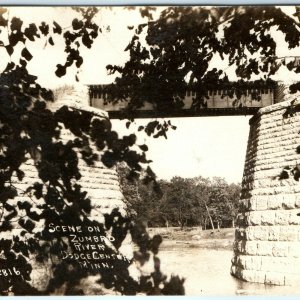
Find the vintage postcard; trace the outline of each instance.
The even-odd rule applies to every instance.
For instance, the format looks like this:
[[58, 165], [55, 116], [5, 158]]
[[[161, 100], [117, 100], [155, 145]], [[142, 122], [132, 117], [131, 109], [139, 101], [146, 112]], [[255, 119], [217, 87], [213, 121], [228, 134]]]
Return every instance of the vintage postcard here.
[[300, 85], [300, 6], [117, 6], [31, 7], [11, 6], [0, 9], [0, 296], [65, 295], [181, 295], [202, 296], [267, 295], [297, 295], [300, 278], [300, 135], [299, 95]]

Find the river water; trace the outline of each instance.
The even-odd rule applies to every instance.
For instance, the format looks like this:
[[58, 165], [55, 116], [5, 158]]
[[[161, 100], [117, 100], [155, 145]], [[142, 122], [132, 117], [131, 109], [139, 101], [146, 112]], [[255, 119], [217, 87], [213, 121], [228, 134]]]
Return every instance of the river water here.
[[218, 296], [247, 295], [272, 295], [276, 296], [291, 295], [300, 295], [300, 287], [289, 287], [275, 286], [245, 282], [238, 280], [230, 275], [231, 259], [233, 255], [232, 251], [226, 250], [216, 250], [199, 248], [195, 247], [191, 248], [184, 245], [176, 245], [171, 249], [162, 247], [159, 253], [161, 261], [161, 269], [163, 273], [178, 275], [185, 278], [185, 289], [186, 295]]

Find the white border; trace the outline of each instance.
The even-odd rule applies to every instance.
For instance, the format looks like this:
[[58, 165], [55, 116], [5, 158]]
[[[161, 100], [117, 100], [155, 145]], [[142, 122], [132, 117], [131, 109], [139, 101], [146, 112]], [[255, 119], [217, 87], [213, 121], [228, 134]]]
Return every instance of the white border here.
[[30, 0], [0, 0], [0, 5], [11, 6], [72, 6], [76, 5], [89, 6], [109, 6], [150, 5], [160, 6], [177, 5], [228, 5], [226, 6], [235, 5], [295, 5], [300, 4], [300, 0], [290, 0], [286, 1], [282, 0], [220, 0], [164, 0], [161, 2], [157, 0], [91, 0], [51, 0], [53, 1], [45, 0], [34, 1]]

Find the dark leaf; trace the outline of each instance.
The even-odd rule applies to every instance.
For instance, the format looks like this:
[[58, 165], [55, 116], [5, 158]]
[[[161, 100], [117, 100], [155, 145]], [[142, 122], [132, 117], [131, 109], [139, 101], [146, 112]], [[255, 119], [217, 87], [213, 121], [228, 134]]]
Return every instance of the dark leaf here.
[[294, 175], [294, 179], [297, 181], [299, 181], [300, 177], [300, 171], [299, 170], [295, 170], [293, 173]]
[[78, 68], [82, 65], [83, 61], [83, 58], [80, 56], [79, 56], [76, 61], [76, 67]]
[[144, 144], [145, 145], [139, 145], [139, 148], [143, 151], [148, 151], [148, 146]]
[[40, 93], [43, 99], [47, 101], [54, 101], [54, 95], [52, 91], [52, 90], [47, 89], [43, 88], [40, 91]]
[[43, 21], [39, 27], [40, 30], [43, 35], [46, 36], [49, 34], [49, 25], [44, 22]]
[[91, 48], [92, 42], [92, 41], [87, 33], [82, 36], [82, 41], [84, 45], [88, 48]]
[[109, 168], [113, 167], [115, 165], [117, 157], [116, 156], [114, 153], [106, 151], [102, 156], [102, 158], [101, 159], [105, 166], [107, 166]]
[[51, 43], [49, 44], [53, 46], [54, 45], [53, 38], [51, 37], [49, 37], [48, 42]]
[[22, 67], [26, 67], [27, 63], [27, 61], [23, 59], [20, 59], [20, 63]]
[[16, 173], [19, 180], [22, 181], [25, 175], [26, 174], [22, 171], [18, 169], [17, 171], [16, 169]]
[[8, 211], [10, 212], [15, 210], [15, 207], [14, 206], [9, 204], [7, 202], [4, 204], [4, 208]]
[[19, 201], [18, 200], [17, 205], [19, 208], [19, 209], [26, 210], [30, 210], [30, 209], [32, 206], [29, 202], [25, 201]]
[[73, 18], [72, 25], [74, 30], [78, 30], [82, 28], [83, 26], [83, 22], [78, 20], [76, 17], [74, 20]]
[[13, 17], [11, 21], [11, 31], [21, 31], [21, 29], [23, 22], [21, 19], [14, 17]]
[[30, 61], [32, 58], [33, 57], [26, 47], [24, 48], [23, 49], [21, 53], [22, 56], [28, 61]]
[[11, 56], [13, 54], [14, 50], [14, 48], [10, 45], [5, 46], [6, 49], [8, 54]]
[[43, 196], [43, 192], [42, 194], [43, 188], [43, 184], [37, 182], [35, 183], [34, 183], [33, 187], [35, 191], [34, 192], [35, 197], [38, 199], [42, 198]]
[[13, 62], [9, 62], [6, 67], [4, 71], [2, 72], [5, 73], [10, 71], [15, 67], [15, 63]]
[[28, 217], [34, 221], [38, 221], [37, 222], [41, 219], [41, 215], [40, 215], [36, 212], [32, 211], [28, 211], [27, 214]]
[[33, 223], [31, 220], [27, 219], [28, 220], [20, 219], [18, 223], [20, 226], [29, 232], [33, 232], [32, 231], [35, 227], [34, 221]]
[[57, 71], [56, 69], [55, 73], [57, 77], [61, 77], [65, 75], [66, 73], [66, 67], [59, 64], [57, 66]]
[[62, 29], [60, 25], [54, 21], [53, 23], [54, 25], [53, 32], [59, 34], [63, 33], [62, 32]]
[[279, 176], [280, 181], [281, 180], [290, 178], [289, 177], [289, 173], [285, 170], [283, 170]]
[[30, 41], [34, 41], [36, 39], [33, 37], [38, 36], [37, 33], [37, 29], [36, 25], [32, 23], [33, 24], [31, 24], [25, 29], [24, 34]]

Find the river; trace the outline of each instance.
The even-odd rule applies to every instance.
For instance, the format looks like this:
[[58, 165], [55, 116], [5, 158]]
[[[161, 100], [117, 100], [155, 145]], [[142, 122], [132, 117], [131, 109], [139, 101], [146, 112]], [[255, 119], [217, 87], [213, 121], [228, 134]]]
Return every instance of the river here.
[[236, 279], [230, 275], [230, 270], [231, 260], [233, 253], [229, 250], [216, 250], [199, 248], [195, 247], [191, 248], [185, 245], [176, 245], [171, 249], [162, 247], [159, 254], [161, 261], [161, 269], [164, 273], [178, 275], [185, 278], [185, 289], [186, 295], [218, 296], [247, 295], [267, 295], [280, 296], [287, 295], [287, 296], [300, 294], [299, 287], [276, 286], [244, 282]]

